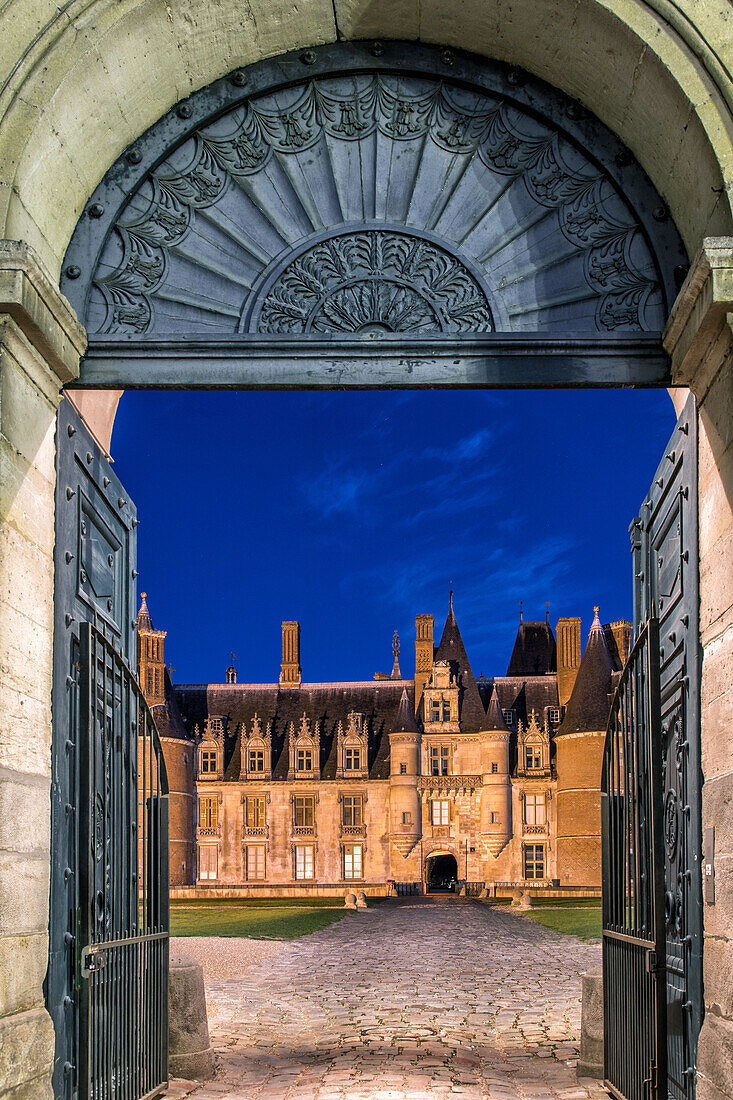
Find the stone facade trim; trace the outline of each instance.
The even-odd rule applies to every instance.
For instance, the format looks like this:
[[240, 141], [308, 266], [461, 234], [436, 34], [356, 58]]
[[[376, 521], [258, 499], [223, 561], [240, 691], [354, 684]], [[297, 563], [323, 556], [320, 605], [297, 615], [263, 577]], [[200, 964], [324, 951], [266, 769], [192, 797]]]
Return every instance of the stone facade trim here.
[[48, 369], [62, 385], [78, 378], [80, 360], [86, 349], [86, 334], [70, 304], [57, 287], [33, 250], [25, 242], [2, 239], [0, 243], [0, 312], [10, 316], [47, 365]]
[[692, 384], [710, 345], [716, 339], [723, 325], [730, 325], [733, 314], [733, 237], [712, 237], [704, 239], [702, 248], [697, 254], [673, 307], [663, 335], [663, 342], [672, 359], [672, 377], [674, 385], [685, 385], [693, 388], [699, 401], [708, 387]]

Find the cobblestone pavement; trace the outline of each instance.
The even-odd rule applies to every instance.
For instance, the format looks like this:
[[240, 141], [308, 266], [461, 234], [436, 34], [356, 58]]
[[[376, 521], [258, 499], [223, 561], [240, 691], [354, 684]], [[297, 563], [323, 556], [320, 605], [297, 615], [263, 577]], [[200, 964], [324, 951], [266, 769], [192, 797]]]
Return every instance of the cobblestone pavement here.
[[194, 1089], [191, 1100], [311, 1100], [397, 1100], [439, 1096], [499, 1100], [578, 1100], [607, 1096], [595, 1083], [575, 1079], [580, 1027], [580, 974], [600, 964], [600, 948], [553, 932], [515, 914], [474, 901], [439, 896], [388, 901], [372, 910], [350, 914], [330, 927], [287, 944], [255, 974], [250, 970], [240, 978], [206, 981], [211, 1037], [219, 1067], [215, 1081]]

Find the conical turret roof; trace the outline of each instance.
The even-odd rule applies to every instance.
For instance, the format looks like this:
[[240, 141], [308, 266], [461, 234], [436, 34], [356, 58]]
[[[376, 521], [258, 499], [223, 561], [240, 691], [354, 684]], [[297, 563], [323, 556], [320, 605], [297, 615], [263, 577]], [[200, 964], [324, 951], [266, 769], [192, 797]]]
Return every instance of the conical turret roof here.
[[604, 631], [599, 618], [599, 607], [594, 607], [594, 618], [564, 718], [555, 736], [579, 732], [600, 732], [606, 729], [610, 708], [610, 695], [612, 691], [613, 662], [607, 645]]
[[494, 685], [490, 699], [483, 729], [490, 731], [510, 732], [503, 715], [503, 711], [500, 704], [496, 687]]
[[137, 618], [137, 629], [150, 630], [154, 630], [147, 603], [147, 593], [143, 591], [141, 594], [141, 604]]
[[401, 732], [418, 733], [419, 729], [406, 689], [403, 689], [395, 721], [393, 732]]
[[449, 661], [458, 673], [460, 689], [459, 694], [459, 716], [462, 732], [476, 732], [485, 728], [486, 715], [454, 613], [451, 592], [448, 616], [434, 661]]

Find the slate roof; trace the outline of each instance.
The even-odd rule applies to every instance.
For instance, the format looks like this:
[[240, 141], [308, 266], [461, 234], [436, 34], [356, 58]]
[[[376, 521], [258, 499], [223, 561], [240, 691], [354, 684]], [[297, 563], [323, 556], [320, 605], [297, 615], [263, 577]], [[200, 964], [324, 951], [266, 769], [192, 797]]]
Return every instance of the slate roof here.
[[507, 671], [507, 676], [534, 676], [557, 672], [556, 640], [548, 622], [521, 622], [518, 631]]
[[225, 780], [239, 780], [241, 760], [240, 729], [243, 722], [249, 731], [255, 714], [261, 719], [264, 734], [270, 721], [272, 742], [272, 777], [276, 780], [286, 780], [289, 766], [289, 729], [291, 721], [297, 731], [304, 713], [313, 726], [318, 719], [320, 727], [320, 766], [322, 779], [334, 779], [336, 771], [336, 733], [339, 720], [346, 727], [350, 710], [365, 714], [368, 731], [368, 764], [370, 779], [388, 779], [390, 770], [389, 735], [404, 718], [401, 709], [401, 697], [406, 694], [411, 709], [414, 699], [414, 681], [375, 681], [290, 685], [268, 684], [181, 685], [176, 688], [176, 697], [186, 721], [186, 728], [192, 731], [197, 722], [201, 728], [207, 716], [226, 716], [228, 734], [225, 749]]
[[614, 670], [604, 631], [599, 619], [598, 608], [594, 608], [594, 618], [563, 721], [555, 734], [559, 737], [567, 733], [605, 731], [610, 710], [611, 695], [613, 690]]
[[485, 730], [496, 731], [509, 732], [509, 728], [506, 724], [503, 714], [497, 691], [495, 689], [491, 695], [485, 721]]
[[500, 707], [504, 709], [514, 709], [517, 720], [527, 725], [532, 709], [542, 716], [546, 707], [557, 707], [559, 703], [556, 674], [549, 674], [545, 676], [531, 677], [504, 677], [482, 678], [478, 684], [482, 698], [488, 706], [493, 690], [497, 694]]
[[435, 657], [436, 661], [446, 660], [451, 663], [453, 672], [458, 674], [459, 690], [459, 717], [462, 732], [472, 733], [484, 729], [486, 713], [470, 664], [454, 613], [451, 595], [449, 610], [443, 632]]
[[164, 691], [165, 703], [155, 705], [150, 708], [159, 736], [186, 740], [190, 740], [190, 736], [185, 726], [173, 685], [167, 669], [164, 669]]

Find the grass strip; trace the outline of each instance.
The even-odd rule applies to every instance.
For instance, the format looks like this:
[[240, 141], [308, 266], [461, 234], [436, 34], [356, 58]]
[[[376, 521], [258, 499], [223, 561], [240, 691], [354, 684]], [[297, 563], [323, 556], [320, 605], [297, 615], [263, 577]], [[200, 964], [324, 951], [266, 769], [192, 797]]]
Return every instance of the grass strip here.
[[559, 933], [575, 936], [587, 943], [596, 942], [601, 939], [602, 931], [602, 913], [600, 908], [577, 907], [573, 909], [568, 907], [553, 909], [545, 906], [541, 909], [528, 911], [524, 914], [532, 920]]

